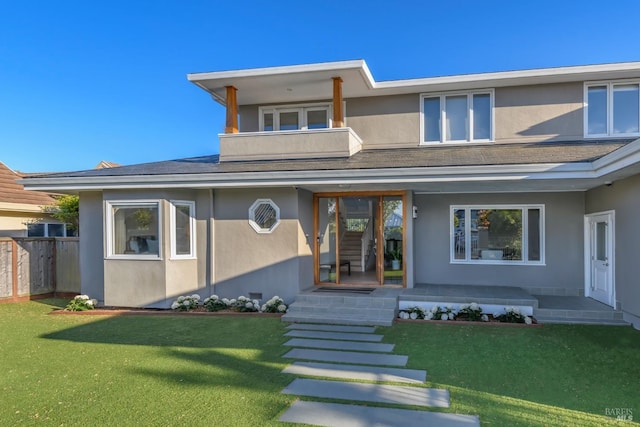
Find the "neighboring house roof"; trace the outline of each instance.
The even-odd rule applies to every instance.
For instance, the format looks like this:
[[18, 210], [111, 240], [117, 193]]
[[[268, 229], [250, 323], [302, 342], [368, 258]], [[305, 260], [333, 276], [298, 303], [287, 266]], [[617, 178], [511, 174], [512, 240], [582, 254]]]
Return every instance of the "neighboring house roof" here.
[[24, 210], [25, 205], [31, 205], [28, 211], [40, 211], [40, 207], [53, 204], [55, 200], [47, 194], [34, 191], [25, 190], [23, 185], [16, 181], [25, 176], [14, 171], [0, 161], [0, 203], [5, 210], [11, 207], [21, 211]]
[[93, 168], [96, 169], [104, 169], [117, 167], [121, 166], [120, 164], [103, 160], [102, 160]]
[[[30, 188], [53, 191], [61, 189], [71, 190], [113, 188], [186, 187], [233, 187], [262, 185], [277, 186], [335, 184], [399, 183], [403, 182], [444, 184], [444, 176], [447, 181], [548, 180], [576, 179], [569, 188], [576, 190], [586, 189], [603, 183], [592, 181], [639, 162], [634, 156], [640, 155], [640, 140], [621, 140], [498, 144], [363, 150], [347, 158], [220, 162], [217, 155], [141, 164], [114, 168], [61, 173], [29, 178], [25, 182]], [[434, 191], [433, 185], [424, 191]], [[627, 168], [626, 173], [633, 173]]]

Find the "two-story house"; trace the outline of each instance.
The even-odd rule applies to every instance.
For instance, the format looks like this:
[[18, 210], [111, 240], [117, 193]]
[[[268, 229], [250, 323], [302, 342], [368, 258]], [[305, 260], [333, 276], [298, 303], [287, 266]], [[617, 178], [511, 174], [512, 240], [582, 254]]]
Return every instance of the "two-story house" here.
[[377, 82], [362, 60], [193, 74], [187, 77], [226, 109], [226, 125], [217, 155], [29, 178], [24, 184], [30, 189], [80, 194], [82, 291], [110, 306], [168, 307], [177, 295], [195, 292], [225, 296], [278, 294], [290, 302], [305, 288], [336, 286], [412, 289], [424, 284], [479, 286], [514, 286], [536, 295], [586, 296], [623, 311], [626, 320], [640, 326], [640, 265], [637, 260], [640, 231], [640, 62], [475, 74]]

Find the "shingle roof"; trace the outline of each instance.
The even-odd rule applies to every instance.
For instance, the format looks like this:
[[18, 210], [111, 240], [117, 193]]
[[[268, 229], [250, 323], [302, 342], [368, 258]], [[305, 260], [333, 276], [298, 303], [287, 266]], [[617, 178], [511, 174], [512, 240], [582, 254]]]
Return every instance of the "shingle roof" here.
[[15, 172], [1, 162], [0, 163], [0, 202], [4, 203], [27, 204], [41, 206], [50, 205], [54, 203], [54, 199], [45, 193], [34, 191], [25, 190], [23, 185], [17, 183], [16, 180], [22, 178], [23, 176]]
[[591, 162], [608, 154], [626, 145], [635, 139], [623, 140], [521, 143], [465, 146], [450, 146], [363, 150], [348, 158], [323, 158], [315, 159], [219, 162], [219, 156], [214, 155], [165, 161], [102, 169], [52, 174], [47, 177], [67, 177], [71, 178], [119, 176], [200, 174], [211, 173], [260, 172], [326, 170], [389, 169], [397, 168], [506, 165], [572, 163]]

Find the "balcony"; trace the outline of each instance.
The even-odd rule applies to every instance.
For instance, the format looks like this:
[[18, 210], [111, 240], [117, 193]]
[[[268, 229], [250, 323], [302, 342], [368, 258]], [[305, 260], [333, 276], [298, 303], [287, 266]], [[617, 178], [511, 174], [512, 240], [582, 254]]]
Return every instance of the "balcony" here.
[[231, 161], [273, 160], [292, 159], [348, 157], [362, 150], [362, 141], [352, 129], [347, 127], [333, 128], [306, 130], [262, 132], [230, 133], [220, 135], [220, 162]]

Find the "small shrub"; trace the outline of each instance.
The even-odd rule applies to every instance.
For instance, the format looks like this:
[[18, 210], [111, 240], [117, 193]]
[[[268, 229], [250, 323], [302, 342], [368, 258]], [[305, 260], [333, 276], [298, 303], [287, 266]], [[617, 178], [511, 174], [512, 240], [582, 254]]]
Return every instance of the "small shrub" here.
[[476, 303], [475, 302], [468, 304], [462, 304], [458, 311], [458, 318], [470, 321], [488, 321], [488, 316], [482, 314], [482, 308]]
[[413, 306], [406, 309], [401, 310], [399, 313], [399, 317], [403, 319], [410, 319], [414, 320], [419, 319], [425, 319], [426, 311], [422, 308], [417, 306]]
[[426, 313], [426, 318], [429, 320], [455, 320], [456, 316], [456, 312], [454, 311], [452, 306], [449, 305], [445, 307], [436, 306], [432, 307], [431, 310]]
[[205, 298], [203, 302], [204, 307], [210, 312], [215, 312], [229, 308], [226, 303], [216, 295], [212, 295], [212, 296]]
[[282, 299], [278, 296], [274, 296], [264, 304], [262, 305], [261, 310], [262, 312], [273, 313], [285, 313], [287, 310], [287, 306]]
[[93, 299], [90, 299], [88, 295], [77, 295], [69, 302], [65, 308], [66, 311], [85, 311], [94, 309], [96, 304], [97, 304], [97, 300]]
[[236, 301], [236, 307], [238, 311], [243, 312], [255, 312], [260, 311], [260, 305], [258, 300], [252, 300], [243, 296], [239, 296]]
[[173, 302], [171, 306], [172, 309], [178, 311], [190, 311], [196, 309], [199, 305], [200, 300], [200, 296], [196, 294], [189, 296], [179, 296], [176, 301]]
[[518, 309], [514, 307], [505, 307], [505, 314], [499, 314], [497, 313], [492, 316], [496, 319], [502, 322], [513, 323], [519, 323], [532, 324], [532, 318], [524, 314]]

